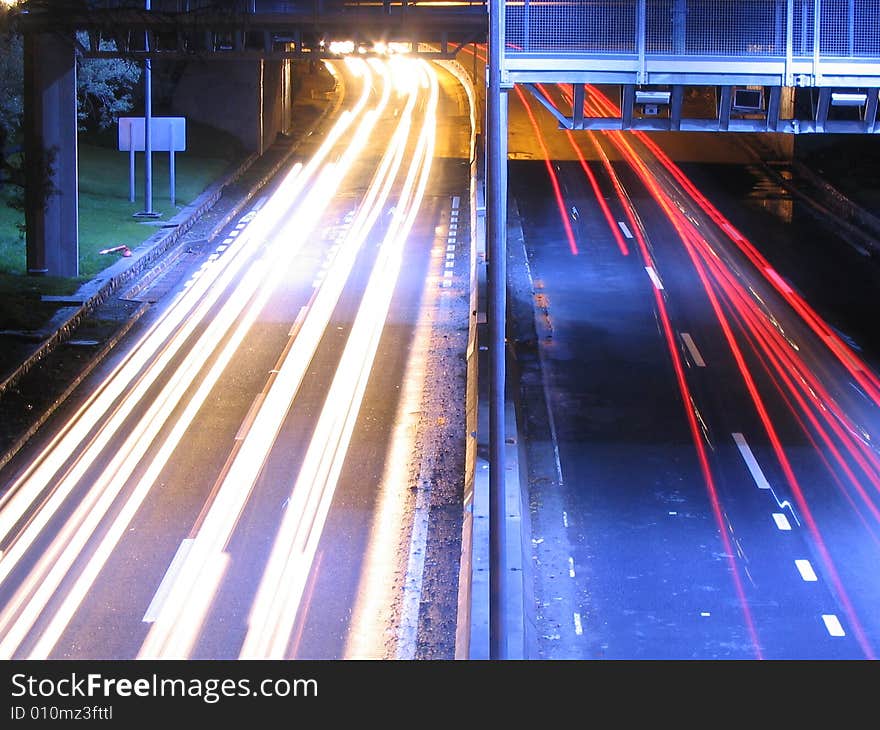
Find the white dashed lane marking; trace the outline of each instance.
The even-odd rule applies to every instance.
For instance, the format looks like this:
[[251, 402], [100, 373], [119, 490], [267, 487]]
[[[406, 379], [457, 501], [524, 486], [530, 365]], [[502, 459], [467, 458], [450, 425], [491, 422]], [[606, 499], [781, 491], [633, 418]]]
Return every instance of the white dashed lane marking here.
[[690, 334], [688, 333], [682, 333], [681, 336], [695, 363], [699, 367], [705, 367], [706, 364]]
[[651, 279], [654, 285], [657, 290], [662, 290], [664, 288], [660, 279], [653, 267], [647, 266], [649, 267], [645, 267], [646, 271]]
[[803, 559], [799, 559], [794, 562], [804, 581], [813, 582], [818, 581], [818, 578], [809, 560]]
[[828, 632], [832, 636], [845, 636], [845, 632], [837, 616], [832, 614], [823, 614], [822, 618]]
[[788, 531], [792, 529], [789, 521], [786, 515], [782, 513], [773, 513], [773, 518], [779, 530]]

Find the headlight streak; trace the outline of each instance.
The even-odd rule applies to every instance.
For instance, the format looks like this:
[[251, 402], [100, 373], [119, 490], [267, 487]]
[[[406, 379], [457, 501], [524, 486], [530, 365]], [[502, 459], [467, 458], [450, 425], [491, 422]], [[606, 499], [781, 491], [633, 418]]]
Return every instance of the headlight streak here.
[[[437, 81], [432, 69], [430, 77], [430, 96], [416, 150], [394, 215], [366, 289], [301, 470], [293, 489], [249, 618], [249, 629], [242, 646], [240, 658], [284, 658], [287, 653], [302, 595], [333, 497], [395, 288], [402, 260], [403, 249], [422, 199], [430, 171], [436, 130]], [[427, 65], [419, 61], [422, 71], [427, 73]]]
[[[187, 657], [198, 639], [201, 626], [213, 600], [216, 584], [197, 585], [204, 566], [225, 548], [247, 496], [242, 486], [249, 492], [256, 480], [271, 446], [334, 310], [358, 251], [381, 212], [403, 157], [415, 97], [413, 93], [400, 120], [393, 144], [389, 145], [363, 205], [359, 209], [345, 242], [339, 252], [300, 328], [295, 344], [281, 365], [251, 427], [217, 490], [214, 498], [168, 597], [139, 653], [139, 657]], [[352, 159], [368, 141], [366, 135], [358, 145], [351, 145]], [[377, 112], [368, 116], [372, 126], [378, 118]], [[188, 616], [186, 627], [182, 628], [178, 618]], [[383, 103], [389, 98], [385, 93]]]
[[[63, 551], [53, 559], [47, 554], [41, 559], [48, 559], [53, 567], [47, 576], [40, 578], [39, 589], [42, 601], [32, 597], [28, 602], [31, 624], [80, 554], [154, 440], [208, 358], [209, 353], [229, 330], [233, 332], [161, 446], [114, 520], [59, 608], [55, 612], [28, 659], [45, 659], [49, 654], [143, 501], [278, 284], [282, 282], [315, 223], [321, 204], [330, 198], [334, 190], [333, 167], [327, 165], [292, 219], [291, 236], [279, 236], [284, 245], [275, 245], [266, 258], [252, 265], [241, 284], [221, 311], [215, 316], [180, 370], [176, 371], [158, 398], [154, 400], [147, 415], [139, 422], [114, 460], [123, 462], [119, 468], [108, 467], [104, 474], [112, 474], [112, 482], [105, 488], [100, 507], [82, 503], [76, 513], [85, 512], [74, 541], [62, 544], [59, 538], [50, 547]], [[8, 634], [0, 645], [0, 656], [7, 655]], [[18, 635], [27, 627], [21, 619]], [[5, 627], [0, 618], [0, 635]], [[77, 524], [76, 515], [68, 524]], [[92, 487], [90, 494], [101, 486]]]
[[[124, 393], [127, 397], [121, 408], [127, 413], [134, 407], [133, 389], [140, 393], [150, 386], [157, 373], [155, 365], [145, 374], [140, 373], [163, 350], [162, 363], [167, 363], [238, 273], [248, 262], [248, 241], [260, 239], [271, 231], [312, 178], [328, 154], [367, 103], [370, 89], [366, 88], [352, 111], [346, 110], [305, 168], [298, 163], [284, 180], [278, 191], [259, 212], [249, 226], [229, 246], [223, 257], [217, 260], [195, 284], [180, 294], [142, 337], [140, 341], [71, 418], [62, 430], [0, 499], [0, 541], [6, 554], [11, 531], [33, 507], [36, 501], [51, 483], [56, 472], [76, 454], [76, 460], [68, 474], [83, 472], [91, 463], [84, 455], [83, 441]], [[122, 419], [115, 419], [116, 427], [102, 426], [98, 439], [90, 444], [90, 452], [102, 448], [111, 437]], [[348, 64], [362, 77], [366, 71], [363, 62], [358, 60]], [[41, 509], [43, 523], [48, 519], [51, 510]]]
[[[240, 255], [246, 241], [273, 227], [312, 177], [319, 164], [355, 117], [346, 113], [311, 160], [307, 175], [300, 175], [303, 166], [298, 163], [279, 187], [278, 194], [254, 216], [262, 225], [250, 225], [229, 247], [219, 266], [177, 298], [142, 339], [134, 352], [116, 368], [99, 391], [78, 413], [77, 427], [67, 429], [51, 444], [40, 463], [43, 469], [31, 468], [12, 489], [2, 514], [7, 533], [32, 506], [27, 502], [43, 491], [51, 471], [66, 460], [66, 453], [78, 443], [123, 389], [128, 388], [127, 396], [43, 502], [0, 558], [0, 581], [7, 576], [75, 486], [148, 389], [242, 267], [248, 263], [248, 256]], [[254, 268], [202, 336], [192, 357], [173, 375], [169, 384], [113, 458], [110, 465], [85, 495], [73, 514], [0, 615], [3, 637], [0, 654], [11, 654], [34, 623], [64, 575], [103, 518], [149, 444], [179, 398], [208, 358], [210, 351], [236, 321], [242, 308], [257, 288], [254, 281], [260, 269]], [[113, 542], [106, 537], [75, 590], [65, 601], [63, 610], [51, 624], [60, 628], [69, 616], [63, 615], [82, 600], [81, 586], [89, 584], [107, 556], [106, 548]], [[302, 207], [312, 219], [333, 194], [319, 183], [310, 191], [309, 204]], [[138, 496], [122, 507], [122, 514], [131, 516], [150, 485], [142, 481], [133, 493]], [[159, 355], [132, 388], [131, 380], [156, 351]], [[54, 642], [51, 631], [38, 645], [37, 652], [49, 650]], [[290, 258], [298, 248], [286, 243], [280, 251]], [[355, 109], [363, 107], [369, 95], [367, 89]], [[307, 227], [298, 224], [295, 235], [302, 236]], [[148, 473], [157, 474], [161, 465], [157, 462]], [[174, 331], [181, 319], [187, 317], [184, 326]], [[118, 521], [108, 535], [118, 534]]]
[[[42, 554], [26, 580], [18, 588], [12, 600], [8, 601], [0, 615], [0, 657], [9, 658], [36, 621], [39, 615], [110, 509], [156, 436], [216, 345], [216, 338], [234, 323], [240, 312], [237, 298], [233, 297], [228, 305], [214, 318], [182, 367], [174, 372], [161, 393], [151, 403], [147, 413], [129, 433], [125, 441], [76, 507], [72, 515]], [[15, 565], [23, 552], [43, 526], [38, 523], [29, 525], [21, 540], [15, 543], [2, 567]], [[243, 281], [251, 291], [241, 292], [249, 298], [256, 289], [261, 271], [255, 268]]]

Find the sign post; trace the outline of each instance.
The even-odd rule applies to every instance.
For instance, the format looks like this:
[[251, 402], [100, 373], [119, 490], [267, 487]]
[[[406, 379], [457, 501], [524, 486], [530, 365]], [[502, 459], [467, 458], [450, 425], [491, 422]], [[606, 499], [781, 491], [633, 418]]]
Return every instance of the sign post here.
[[[184, 117], [151, 117], [150, 122], [150, 143], [152, 151], [168, 151], [169, 157], [170, 196], [172, 206], [176, 204], [176, 168], [175, 152], [186, 151], [186, 125]], [[135, 152], [146, 152], [146, 122], [144, 117], [120, 117], [118, 125], [118, 150], [129, 152], [130, 170], [129, 178], [131, 203], [135, 201]]]

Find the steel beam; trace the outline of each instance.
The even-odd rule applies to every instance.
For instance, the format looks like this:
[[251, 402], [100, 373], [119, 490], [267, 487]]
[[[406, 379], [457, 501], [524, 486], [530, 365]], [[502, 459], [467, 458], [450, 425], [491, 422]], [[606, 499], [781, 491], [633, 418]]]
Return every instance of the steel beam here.
[[507, 91], [502, 84], [505, 0], [491, 0], [487, 102], [487, 184], [486, 207], [487, 235], [487, 321], [489, 333], [489, 522], [490, 586], [489, 605], [490, 659], [508, 659], [510, 649], [505, 627], [509, 610], [506, 583], [508, 578], [505, 471], [506, 318], [507, 135]]

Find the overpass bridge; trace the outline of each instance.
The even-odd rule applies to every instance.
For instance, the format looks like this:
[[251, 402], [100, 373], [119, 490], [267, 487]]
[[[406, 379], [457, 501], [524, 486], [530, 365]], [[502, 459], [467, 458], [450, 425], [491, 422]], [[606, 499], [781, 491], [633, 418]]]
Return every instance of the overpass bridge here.
[[[517, 580], [505, 561], [505, 459], [507, 140], [507, 96], [516, 83], [526, 86], [558, 120], [562, 128], [734, 132], [878, 134], [878, 90], [880, 82], [880, 0], [488, 0], [484, 3], [405, 2], [208, 0], [30, 0], [18, 19], [25, 36], [28, 121], [26, 148], [37, 172], [52, 146], [60, 150], [52, 176], [63, 195], [40, 199], [38, 183], [28, 191], [28, 264], [34, 273], [76, 275], [76, 169], [75, 52], [86, 56], [123, 55], [148, 63], [159, 58], [237, 59], [267, 61], [332, 56], [336, 41], [349, 41], [368, 50], [372, 43], [408, 43], [411, 51], [449, 58], [467, 43], [488, 41], [486, 97], [486, 254], [488, 294], [489, 474], [490, 575], [488, 656], [505, 659], [517, 653], [507, 642], [510, 613], [508, 582]], [[584, 102], [590, 84], [612, 85], [619, 92], [618, 114], [591, 118]], [[561, 108], [541, 90], [548, 83], [572, 84], [572, 104]], [[687, 89], [700, 88], [713, 102], [697, 111], [687, 106]], [[89, 43], [74, 43], [75, 31], [85, 31]], [[112, 40], [112, 51], [101, 44]]]

